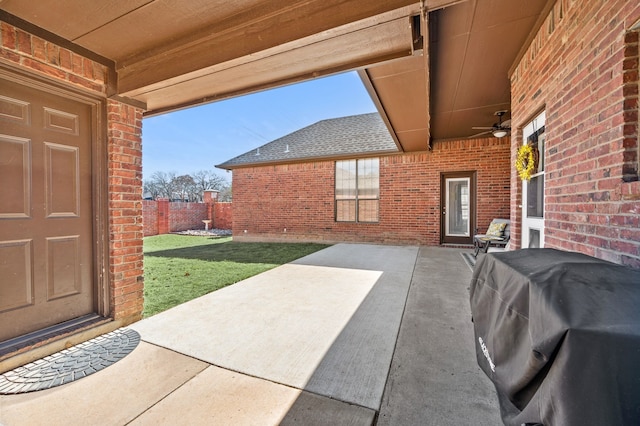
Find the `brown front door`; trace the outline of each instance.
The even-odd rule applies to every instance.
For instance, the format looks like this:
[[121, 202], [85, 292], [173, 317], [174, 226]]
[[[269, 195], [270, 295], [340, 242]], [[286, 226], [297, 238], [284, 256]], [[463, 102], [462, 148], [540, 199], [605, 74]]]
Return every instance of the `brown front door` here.
[[72, 319], [94, 311], [92, 197], [92, 107], [78, 101], [31, 87], [0, 77], [0, 341], [2, 341]]
[[472, 244], [473, 240], [473, 230], [475, 226], [475, 173], [471, 172], [459, 172], [457, 173], [442, 173], [441, 178], [441, 242], [445, 244]]

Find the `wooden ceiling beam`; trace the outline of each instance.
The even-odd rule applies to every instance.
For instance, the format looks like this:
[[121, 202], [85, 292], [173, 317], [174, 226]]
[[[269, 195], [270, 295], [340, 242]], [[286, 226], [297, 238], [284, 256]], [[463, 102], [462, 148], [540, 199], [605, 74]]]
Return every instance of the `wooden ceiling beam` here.
[[[147, 102], [151, 114], [178, 102], [178, 98], [191, 99], [185, 104], [198, 104], [254, 92], [362, 67], [375, 63], [385, 62], [411, 55], [411, 38], [409, 33], [402, 30], [406, 28], [408, 17], [403, 17], [372, 27], [366, 28], [340, 36], [305, 45], [298, 48], [280, 51], [269, 56], [240, 61], [232, 66], [216, 67], [214, 71], [189, 79], [158, 87], [147, 92], [124, 94]], [[375, 45], [377, 49], [368, 49], [370, 45]]]
[[251, 55], [277, 46], [331, 30], [335, 28], [412, 5], [420, 5], [414, 0], [387, 0], [383, 2], [373, 2], [369, 0], [300, 0], [285, 7], [279, 6], [272, 9], [252, 10], [245, 14], [235, 15], [209, 28], [201, 29], [196, 35], [192, 34], [171, 43], [123, 60], [117, 63], [120, 93], [131, 92], [164, 81], [245, 56]]
[[[319, 70], [309, 71], [305, 73], [281, 77], [280, 79], [271, 79], [267, 82], [260, 82], [238, 89], [226, 90], [209, 95], [197, 98], [180, 104], [176, 104], [171, 93], [173, 89], [169, 88], [161, 90], [157, 93], [167, 93], [166, 97], [152, 96], [148, 110], [144, 113], [145, 117], [153, 116], [208, 103], [215, 102], [265, 90], [272, 89], [283, 86], [302, 82], [359, 68], [362, 69], [371, 63], [389, 61], [397, 59], [406, 56], [406, 52], [400, 52], [388, 53], [356, 62], [350, 62], [349, 64], [337, 65]], [[155, 101], [166, 103], [166, 105], [158, 105], [154, 103]]]

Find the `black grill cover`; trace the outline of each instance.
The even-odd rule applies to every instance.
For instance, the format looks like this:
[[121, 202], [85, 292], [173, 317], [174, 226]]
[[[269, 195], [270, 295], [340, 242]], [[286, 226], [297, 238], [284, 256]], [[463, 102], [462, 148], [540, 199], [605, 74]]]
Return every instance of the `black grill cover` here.
[[474, 325], [477, 360], [482, 369], [494, 383], [499, 399], [502, 419], [506, 425], [536, 424], [553, 425], [640, 425], [640, 271], [607, 262], [581, 254], [548, 249], [525, 249], [514, 251], [484, 255], [475, 266], [470, 289], [470, 302]]

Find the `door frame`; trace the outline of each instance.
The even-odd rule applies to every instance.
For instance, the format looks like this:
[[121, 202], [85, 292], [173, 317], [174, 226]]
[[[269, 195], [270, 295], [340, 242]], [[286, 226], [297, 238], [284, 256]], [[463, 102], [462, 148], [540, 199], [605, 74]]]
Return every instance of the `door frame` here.
[[91, 139], [92, 151], [91, 155], [92, 181], [92, 212], [93, 234], [92, 238], [93, 250], [93, 297], [94, 313], [107, 318], [110, 312], [110, 290], [108, 236], [108, 175], [106, 97], [102, 97], [93, 92], [85, 91], [77, 87], [67, 85], [57, 80], [36, 74], [28, 70], [16, 67], [12, 64], [0, 63], [0, 76], [15, 83], [88, 105], [91, 111], [91, 120], [92, 124]]
[[[473, 236], [475, 231], [476, 223], [477, 198], [476, 171], [459, 171], [455, 172], [440, 172], [440, 244], [473, 244]], [[446, 183], [447, 179], [455, 179], [458, 178], [469, 178], [469, 236], [465, 237], [458, 237], [446, 236], [446, 223], [445, 219], [446, 213]]]

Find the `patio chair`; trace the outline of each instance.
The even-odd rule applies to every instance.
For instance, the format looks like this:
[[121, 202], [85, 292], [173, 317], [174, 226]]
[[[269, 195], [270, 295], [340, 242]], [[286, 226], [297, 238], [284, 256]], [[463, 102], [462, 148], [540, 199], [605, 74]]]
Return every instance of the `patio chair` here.
[[485, 253], [487, 253], [491, 247], [497, 248], [504, 250], [509, 243], [510, 235], [510, 219], [503, 219], [495, 218], [490, 224], [486, 234], [479, 234], [474, 236], [474, 256], [476, 258], [481, 249]]

